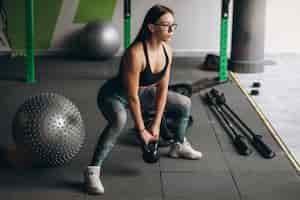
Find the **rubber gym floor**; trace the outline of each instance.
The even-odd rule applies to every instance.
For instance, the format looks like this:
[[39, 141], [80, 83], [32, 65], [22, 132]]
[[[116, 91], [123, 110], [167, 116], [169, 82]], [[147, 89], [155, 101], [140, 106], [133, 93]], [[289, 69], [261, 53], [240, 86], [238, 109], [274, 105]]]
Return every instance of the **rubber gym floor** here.
[[[192, 96], [192, 113], [194, 121], [187, 134], [190, 141], [195, 148], [202, 151], [204, 155], [201, 160], [195, 161], [167, 158], [166, 153], [168, 148], [161, 148], [162, 157], [157, 164], [145, 164], [142, 159], [140, 147], [135, 144], [133, 135], [131, 131], [133, 126], [131, 117], [129, 117], [128, 126], [104, 164], [102, 180], [106, 190], [104, 196], [92, 196], [85, 193], [82, 186], [83, 182], [82, 172], [89, 162], [98, 138], [106, 122], [97, 107], [96, 102], [97, 93], [104, 81], [117, 73], [119, 59], [102, 62], [49, 57], [37, 58], [37, 77], [38, 83], [30, 85], [24, 82], [25, 68], [22, 59], [12, 59], [1, 57], [0, 90], [1, 94], [0, 103], [0, 126], [1, 136], [0, 143], [2, 151], [0, 177], [0, 189], [1, 199], [11, 200], [22, 199], [103, 199], [158, 200], [162, 199], [179, 200], [217, 200], [266, 200], [299, 199], [300, 193], [300, 180], [298, 175], [285, 154], [272, 136], [264, 123], [232, 77], [227, 83], [214, 86], [225, 94], [228, 103], [252, 129], [263, 135], [263, 139], [277, 154], [273, 159], [264, 159], [254, 150], [250, 156], [241, 156], [234, 149], [228, 137], [207, 106], [202, 101], [199, 96], [209, 89], [204, 89]], [[12, 129], [12, 119], [18, 107], [28, 96], [35, 95], [42, 92], [53, 92], [61, 94], [68, 98], [77, 105], [82, 115], [85, 124], [86, 134], [86, 141], [80, 152], [70, 164], [62, 167], [42, 169], [34, 169], [17, 166], [12, 167], [5, 158], [8, 151], [13, 148]], [[174, 58], [171, 83], [193, 82], [217, 76], [217, 72], [200, 70], [203, 58]]]

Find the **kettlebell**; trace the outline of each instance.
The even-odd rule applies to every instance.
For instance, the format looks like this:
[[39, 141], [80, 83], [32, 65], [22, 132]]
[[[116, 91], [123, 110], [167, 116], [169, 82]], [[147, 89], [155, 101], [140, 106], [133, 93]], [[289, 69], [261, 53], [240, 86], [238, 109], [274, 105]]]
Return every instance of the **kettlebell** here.
[[159, 148], [158, 145], [158, 141], [153, 141], [148, 144], [148, 145], [144, 143], [142, 146], [143, 156], [142, 154], [143, 160], [147, 163], [155, 163], [159, 160], [160, 156]]

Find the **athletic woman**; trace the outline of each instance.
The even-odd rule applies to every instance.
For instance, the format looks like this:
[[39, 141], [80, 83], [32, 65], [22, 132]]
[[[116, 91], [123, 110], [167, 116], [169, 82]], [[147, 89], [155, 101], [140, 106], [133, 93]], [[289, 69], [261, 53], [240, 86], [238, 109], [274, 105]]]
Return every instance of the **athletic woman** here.
[[[121, 59], [119, 72], [117, 76], [107, 81], [101, 88], [98, 97], [98, 105], [108, 123], [100, 136], [91, 162], [85, 171], [85, 185], [88, 193], [95, 194], [104, 194], [104, 188], [100, 179], [100, 173], [103, 162], [113, 147], [124, 128], [127, 120], [127, 109], [129, 109], [140, 137], [145, 144], [159, 139], [161, 121], [164, 112], [168, 113], [173, 113], [177, 116], [174, 120], [177, 126], [174, 134], [176, 142], [170, 146], [169, 156], [173, 158], [201, 159], [202, 153], [193, 149], [185, 136], [191, 112], [191, 99], [185, 96], [168, 90], [172, 60], [172, 50], [168, 43], [171, 39], [177, 26], [175, 22], [173, 10], [161, 5], [154, 5], [147, 13], [144, 19], [141, 29], [133, 43], [125, 51]], [[153, 108], [156, 112], [154, 120], [149, 127], [146, 127], [143, 120], [142, 113]]]

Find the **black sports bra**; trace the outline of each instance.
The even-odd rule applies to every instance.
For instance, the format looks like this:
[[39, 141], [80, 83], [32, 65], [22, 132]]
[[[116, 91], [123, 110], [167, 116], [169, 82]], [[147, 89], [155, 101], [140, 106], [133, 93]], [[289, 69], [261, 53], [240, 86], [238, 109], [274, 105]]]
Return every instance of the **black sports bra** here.
[[147, 48], [145, 42], [143, 42], [143, 46], [144, 52], [146, 59], [146, 66], [144, 70], [140, 73], [140, 77], [139, 84], [141, 86], [148, 86], [153, 84], [157, 82], [162, 79], [162, 78], [165, 74], [169, 63], [169, 59], [165, 48], [163, 45], [163, 49], [166, 59], [165, 66], [160, 72], [156, 73], [152, 73], [149, 61]]

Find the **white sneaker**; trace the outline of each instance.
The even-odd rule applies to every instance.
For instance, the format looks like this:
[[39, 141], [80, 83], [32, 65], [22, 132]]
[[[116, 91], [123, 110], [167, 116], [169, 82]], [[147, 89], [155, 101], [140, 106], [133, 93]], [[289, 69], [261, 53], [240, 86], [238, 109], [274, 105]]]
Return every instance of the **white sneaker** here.
[[86, 191], [90, 194], [98, 195], [99, 194], [104, 194], [104, 188], [101, 182], [100, 177], [100, 167], [98, 166], [88, 166], [84, 173], [84, 179], [85, 187]]
[[201, 158], [202, 157], [202, 153], [201, 152], [196, 150], [192, 148], [191, 144], [188, 142], [186, 138], [184, 138], [184, 142], [182, 144], [180, 143], [176, 143], [172, 144], [168, 155], [173, 158], [182, 158], [196, 160]]

